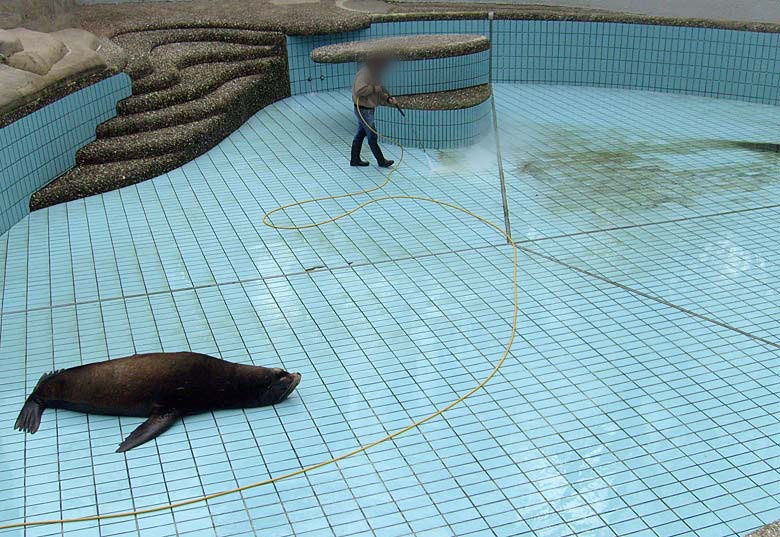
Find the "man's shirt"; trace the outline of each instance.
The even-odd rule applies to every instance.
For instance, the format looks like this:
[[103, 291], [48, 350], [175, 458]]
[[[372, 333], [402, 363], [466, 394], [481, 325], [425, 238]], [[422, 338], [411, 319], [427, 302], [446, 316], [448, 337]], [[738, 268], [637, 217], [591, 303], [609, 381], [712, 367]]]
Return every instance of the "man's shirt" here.
[[360, 107], [373, 108], [384, 102], [382, 88], [378, 81], [372, 75], [368, 67], [364, 66], [357, 73], [354, 80], [352, 90], [352, 98], [354, 103], [357, 104], [359, 99]]

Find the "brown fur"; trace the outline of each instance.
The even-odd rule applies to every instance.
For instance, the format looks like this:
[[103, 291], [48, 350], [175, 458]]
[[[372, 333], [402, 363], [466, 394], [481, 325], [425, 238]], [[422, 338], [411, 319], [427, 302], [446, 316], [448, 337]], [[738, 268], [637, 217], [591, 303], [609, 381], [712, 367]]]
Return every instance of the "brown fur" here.
[[294, 390], [300, 380], [300, 374], [262, 367], [237, 364], [197, 353], [181, 352], [177, 353], [151, 353], [95, 363], [45, 374], [28, 398], [17, 420], [15, 428], [32, 433], [38, 429], [42, 412], [47, 408], [57, 408], [89, 413], [127, 416], [150, 417], [134, 434], [138, 438], [122, 451], [149, 440], [169, 427], [179, 416], [221, 409], [263, 406], [281, 402]]

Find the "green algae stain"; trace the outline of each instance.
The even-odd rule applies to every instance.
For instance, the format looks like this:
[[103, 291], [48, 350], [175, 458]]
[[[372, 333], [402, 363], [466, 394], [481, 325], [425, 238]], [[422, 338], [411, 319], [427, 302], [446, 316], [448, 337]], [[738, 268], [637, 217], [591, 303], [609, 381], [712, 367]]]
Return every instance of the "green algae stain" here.
[[685, 206], [699, 205], [704, 197], [737, 198], [745, 193], [758, 191], [778, 181], [778, 166], [780, 162], [780, 144], [738, 140], [695, 140], [630, 138], [618, 131], [593, 133], [560, 129], [546, 135], [547, 149], [532, 151], [530, 155], [519, 152], [513, 172], [521, 181], [530, 178], [533, 186], [550, 198], [550, 208], [557, 213], [586, 210], [621, 214], [673, 204]]
[[780, 153], [780, 144], [776, 143], [765, 143], [745, 141], [732, 141], [723, 143], [742, 149], [766, 153]]

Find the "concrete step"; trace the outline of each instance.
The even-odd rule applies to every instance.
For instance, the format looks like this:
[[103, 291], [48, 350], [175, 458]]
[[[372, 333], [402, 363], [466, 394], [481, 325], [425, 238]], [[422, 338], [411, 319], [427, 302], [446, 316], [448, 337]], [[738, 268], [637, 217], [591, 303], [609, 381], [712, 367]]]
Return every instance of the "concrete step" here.
[[153, 50], [151, 60], [154, 67], [154, 72], [138, 80], [133, 80], [133, 95], [140, 95], [163, 90], [174, 86], [182, 81], [180, 71], [188, 67], [200, 64], [233, 62], [273, 56], [277, 55], [277, 47], [267, 45], [250, 45], [227, 43], [193, 42], [189, 43], [177, 43], [162, 45]]
[[140, 182], [139, 177], [152, 177], [160, 174], [159, 170], [171, 170], [185, 163], [191, 158], [187, 152], [182, 151], [163, 155], [126, 161], [122, 161], [86, 166], [77, 166], [33, 194], [30, 200], [30, 210], [35, 211], [52, 205], [106, 192]]
[[236, 78], [267, 72], [274, 69], [281, 58], [262, 58], [231, 62], [196, 65], [182, 69], [180, 73], [181, 79], [179, 83], [169, 88], [145, 94], [132, 96], [118, 103], [117, 110], [119, 115], [133, 114], [157, 110], [174, 105], [197, 99], [212, 92], [225, 83]]
[[134, 95], [117, 104], [118, 116], [98, 126], [96, 140], [78, 151], [74, 168], [33, 194], [29, 209], [34, 210], [131, 185], [173, 170], [212, 148], [264, 106], [289, 95], [289, 80], [284, 36], [280, 33], [243, 30], [196, 28], [131, 32], [113, 39], [131, 53], [126, 72], [132, 77]]
[[217, 114], [221, 111], [239, 105], [242, 100], [250, 97], [261, 84], [274, 85], [274, 75], [270, 73], [264, 73], [231, 80], [205, 96], [194, 100], [160, 109], [142, 113], [117, 116], [97, 126], [97, 136], [98, 140], [125, 136], [140, 133], [144, 133], [200, 120]]

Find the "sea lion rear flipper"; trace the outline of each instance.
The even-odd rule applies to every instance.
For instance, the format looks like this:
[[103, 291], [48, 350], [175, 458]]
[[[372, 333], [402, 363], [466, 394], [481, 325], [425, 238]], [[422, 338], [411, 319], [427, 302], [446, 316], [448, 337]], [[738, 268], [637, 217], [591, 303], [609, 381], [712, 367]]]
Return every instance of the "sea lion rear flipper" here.
[[31, 396], [25, 403], [15, 423], [14, 429], [34, 434], [38, 430], [44, 407]]
[[45, 409], [43, 402], [38, 396], [37, 391], [46, 381], [56, 376], [64, 370], [60, 369], [42, 375], [30, 395], [27, 399], [14, 425], [14, 429], [34, 434], [39, 428], [42, 413]]
[[167, 410], [167, 411], [153, 414], [144, 422], [135, 429], [120, 445], [116, 452], [124, 452], [142, 444], [156, 437], [171, 427], [176, 420], [180, 417], [180, 413], [175, 410]]

